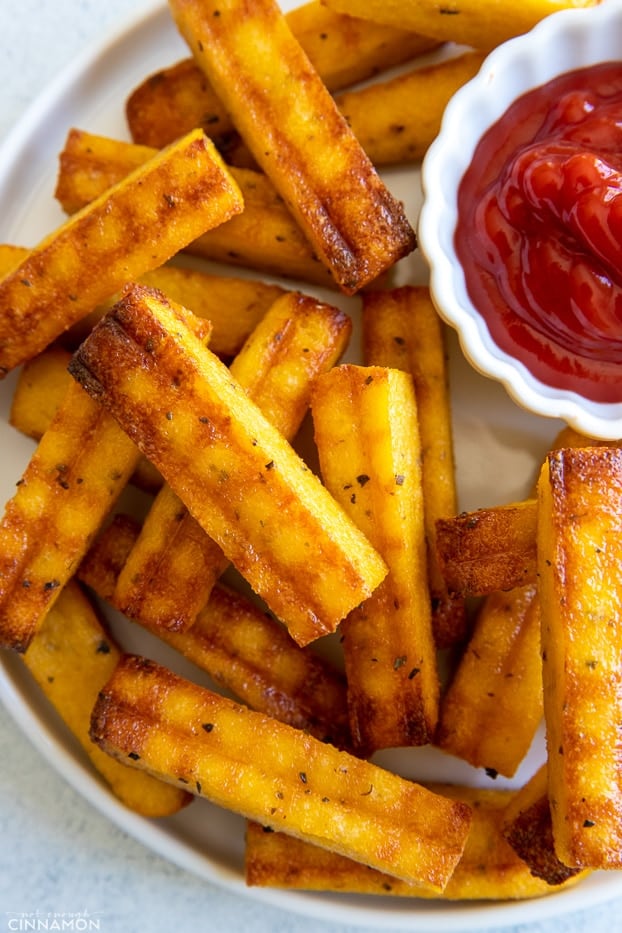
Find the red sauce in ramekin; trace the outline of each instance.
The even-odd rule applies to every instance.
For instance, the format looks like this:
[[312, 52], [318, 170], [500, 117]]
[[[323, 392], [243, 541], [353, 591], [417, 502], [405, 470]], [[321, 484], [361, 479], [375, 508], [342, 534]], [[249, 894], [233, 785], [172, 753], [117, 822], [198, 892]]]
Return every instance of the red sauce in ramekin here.
[[550, 386], [574, 391], [596, 402], [622, 401], [622, 62], [594, 66], [570, 72], [520, 97], [482, 138], [459, 188], [455, 242], [471, 300], [483, 317], [496, 344], [507, 353], [521, 360], [536, 378]]

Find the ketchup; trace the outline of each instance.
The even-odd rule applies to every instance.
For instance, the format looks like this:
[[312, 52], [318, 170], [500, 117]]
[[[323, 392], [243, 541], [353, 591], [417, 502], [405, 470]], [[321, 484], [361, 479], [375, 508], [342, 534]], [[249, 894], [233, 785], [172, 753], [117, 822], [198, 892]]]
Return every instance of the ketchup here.
[[535, 377], [550, 386], [574, 391], [597, 402], [622, 402], [622, 63], [607, 63], [570, 72], [520, 97], [481, 140], [460, 186], [458, 197], [459, 214], [455, 242], [470, 298], [485, 320], [495, 344], [523, 362]]

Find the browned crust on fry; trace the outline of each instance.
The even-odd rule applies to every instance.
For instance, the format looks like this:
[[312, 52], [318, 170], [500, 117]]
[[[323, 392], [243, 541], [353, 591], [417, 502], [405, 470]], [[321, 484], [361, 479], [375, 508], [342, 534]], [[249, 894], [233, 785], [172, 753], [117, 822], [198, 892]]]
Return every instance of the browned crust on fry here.
[[[328, 266], [341, 290], [352, 295], [416, 247], [415, 236], [402, 207], [384, 185], [285, 22], [277, 4], [267, 0], [221, 5], [211, 2], [199, 4], [194, 0], [173, 0], [171, 10], [179, 28], [233, 118], [250, 151], [286, 201], [318, 256]], [[269, 80], [257, 80], [258, 68], [268, 68]], [[263, 48], [264, 66], [248, 57], [259, 57]], [[261, 44], [254, 41], [252, 29], [261, 35]]]

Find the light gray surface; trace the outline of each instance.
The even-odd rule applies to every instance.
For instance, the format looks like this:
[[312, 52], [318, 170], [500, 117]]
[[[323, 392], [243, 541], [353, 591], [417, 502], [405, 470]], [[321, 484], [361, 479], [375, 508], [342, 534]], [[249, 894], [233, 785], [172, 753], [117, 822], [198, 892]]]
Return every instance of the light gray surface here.
[[[21, 916], [46, 918], [80, 916], [99, 917], [99, 928], [106, 933], [129, 933], [133, 931], [232, 931], [252, 929], [256, 933], [318, 933], [354, 933], [358, 928], [309, 920], [255, 903], [252, 899], [234, 896], [183, 872], [129, 838], [97, 812], [62, 779], [21, 734], [10, 717], [0, 709], [0, 931], [20, 928], [14, 921]], [[4, 136], [27, 106], [75, 53], [101, 36], [107, 27], [126, 16], [131, 5], [125, 0], [55, 0], [46, 4], [38, 0], [2, 0], [0, 7], [0, 133]], [[608, 905], [542, 923], [503, 928], [511, 933], [569, 933], [621, 929], [622, 899]]]

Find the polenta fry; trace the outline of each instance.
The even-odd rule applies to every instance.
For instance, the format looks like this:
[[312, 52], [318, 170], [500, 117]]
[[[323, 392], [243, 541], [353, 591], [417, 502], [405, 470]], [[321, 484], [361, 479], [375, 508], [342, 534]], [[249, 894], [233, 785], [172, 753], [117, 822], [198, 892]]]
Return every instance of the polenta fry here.
[[315, 436], [323, 482], [384, 558], [390, 571], [375, 593], [347, 616], [341, 627], [347, 681], [351, 728], [354, 742], [368, 754], [380, 748], [425, 744], [432, 739], [437, 722], [439, 686], [431, 624], [431, 605], [428, 584], [420, 455], [416, 403], [411, 376], [401, 371], [382, 367], [342, 365], [317, 378], [313, 391], [312, 410]]
[[132, 279], [160, 265], [197, 236], [241, 211], [243, 206], [241, 194], [212, 145], [201, 131], [196, 131], [159, 154], [51, 233], [10, 273], [0, 281], [0, 379], [13, 368], [36, 355], [74, 323]]
[[459, 801], [452, 801], [366, 761], [357, 758], [275, 720], [248, 709], [181, 678], [165, 668], [141, 657], [125, 657], [100, 695], [92, 715], [91, 736], [105, 751], [263, 824], [313, 842], [411, 882], [421, 882], [442, 891], [465, 847], [471, 821], [471, 807]]
[[450, 597], [438, 560], [436, 523], [438, 519], [455, 515], [457, 511], [457, 496], [447, 360], [443, 326], [430, 298], [428, 287], [405, 286], [401, 288], [365, 292], [362, 296], [363, 359], [365, 363], [404, 370], [411, 374], [414, 383], [421, 448], [423, 500], [427, 545], [427, 556], [435, 642], [439, 648], [446, 648], [463, 640], [466, 634], [467, 624], [464, 600]]
[[156, 466], [193, 515], [301, 645], [334, 630], [342, 618], [374, 590], [388, 572], [385, 563], [276, 429], [269, 423], [222, 362], [195, 338], [189, 325], [190, 313], [166, 301], [162, 295], [135, 285], [84, 342], [69, 366], [73, 376], [110, 411]]
[[[230, 172], [242, 194], [245, 206], [242, 212], [200, 236], [187, 245], [186, 252], [199, 257], [331, 287], [336, 287], [331, 274], [319, 260], [280, 196], [264, 174], [255, 170], [230, 167]], [[158, 150], [106, 138], [74, 129], [68, 135], [60, 160], [56, 196], [64, 210], [71, 213], [83, 207], [156, 154]]]
[[544, 464], [538, 489], [538, 567], [542, 622], [544, 705], [548, 752], [548, 787], [556, 852], [563, 863], [572, 867], [622, 868], [622, 831], [618, 817], [621, 796], [618, 745], [618, 724], [620, 720], [620, 661], [622, 633], [620, 575], [622, 528], [622, 451], [613, 447], [563, 449], [551, 453]]
[[331, 271], [339, 288], [347, 294], [354, 294], [415, 248], [415, 236], [401, 205], [386, 188], [291, 31], [275, 0], [225, 0], [168, 0], [178, 28], [230, 114], [249, 149], [290, 208], [317, 255]]
[[[316, 376], [334, 364], [344, 351], [351, 333], [351, 319], [336, 308], [299, 293], [290, 293], [282, 296], [274, 303], [231, 364], [230, 371], [274, 426], [289, 440], [293, 438], [308, 408], [311, 386]], [[208, 599], [213, 585], [229, 564], [219, 545], [208, 536], [168, 484], [158, 494], [147, 516], [140, 536], [120, 574], [115, 595], [116, 604], [128, 615], [174, 631], [188, 629]]]
[[501, 823], [506, 807], [514, 800], [515, 792], [510, 791], [431, 784], [430, 789], [454, 799], [461, 800], [473, 807], [473, 822], [463, 854], [446, 886], [441, 894], [422, 885], [412, 885], [334, 853], [278, 832], [268, 831], [257, 823], [247, 823], [245, 867], [247, 885], [256, 886], [388, 896], [426, 898], [440, 898], [445, 901], [502, 900], [518, 900], [550, 894], [550, 888], [546, 882], [534, 876], [527, 865], [513, 853], [501, 833]]
[[139, 458], [139, 451], [110, 415], [73, 382], [68, 388], [64, 401], [34, 453], [11, 500], [7, 503], [0, 527], [0, 645], [24, 652], [77, 566], [92, 539], [129, 479]]
[[436, 0], [346, 0], [321, 0], [327, 7], [336, 11], [366, 18], [378, 23], [406, 28], [441, 41], [451, 41], [486, 51], [515, 36], [525, 33], [545, 17], [560, 10], [569, 8], [593, 6], [599, 0], [524, 0], [520, 3], [491, 0], [462, 0], [443, 5]]
[[[173, 632], [150, 626], [140, 619], [136, 620], [211, 676], [213, 680], [252, 708], [272, 716], [338, 747], [350, 750], [352, 746], [349, 729], [344, 678], [333, 666], [307, 648], [299, 648], [279, 623], [243, 595], [218, 582], [212, 589], [208, 603], [202, 608], [188, 632]], [[101, 598], [114, 605], [117, 579], [138, 536], [141, 525], [129, 516], [117, 514], [88, 551], [78, 570], [78, 577]]]

